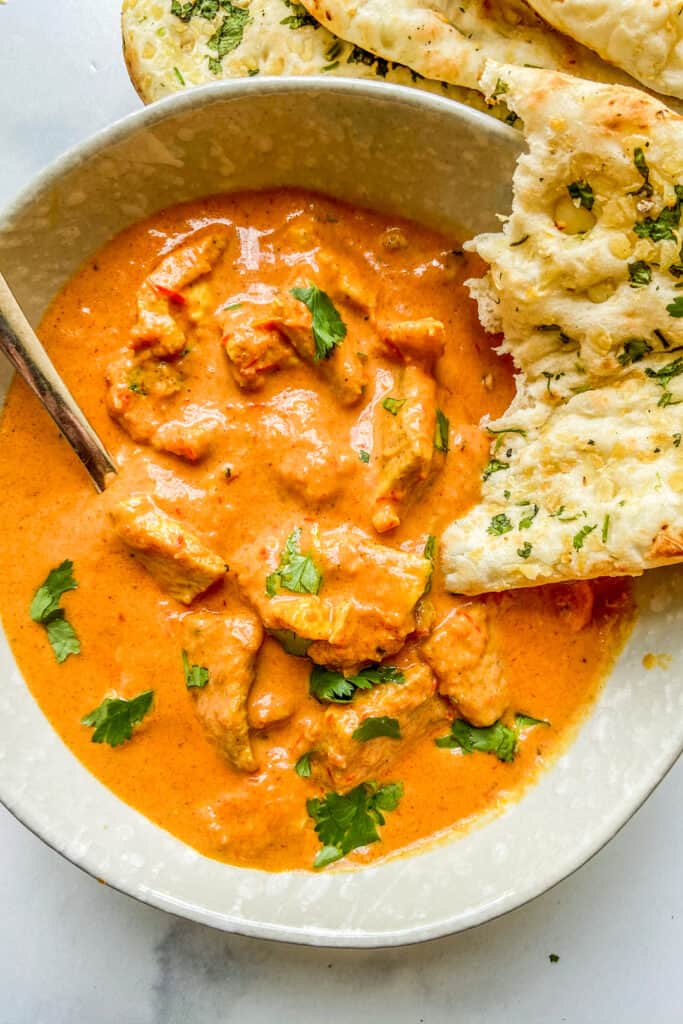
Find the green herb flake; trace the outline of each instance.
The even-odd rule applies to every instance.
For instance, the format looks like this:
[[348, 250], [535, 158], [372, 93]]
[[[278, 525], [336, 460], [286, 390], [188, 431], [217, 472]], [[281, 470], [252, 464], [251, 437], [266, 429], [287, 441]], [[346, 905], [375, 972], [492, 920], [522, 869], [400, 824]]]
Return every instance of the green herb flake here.
[[643, 179], [643, 183], [638, 190], [629, 194], [634, 195], [644, 195], [648, 197], [652, 196], [654, 190], [650, 180], [650, 172], [645, 157], [643, 149], [637, 146], [634, 151], [634, 164], [639, 174]]
[[172, 67], [176, 78], [182, 87], [186, 85], [185, 80], [181, 72], [177, 66]]
[[623, 351], [618, 357], [618, 362], [623, 366], [627, 366], [640, 361], [648, 354], [654, 350], [649, 342], [642, 338], [633, 338], [625, 341]]
[[429, 534], [423, 550], [423, 557], [431, 562], [426, 584], [424, 589], [423, 596], [427, 595], [431, 591], [435, 566], [436, 551], [437, 545], [437, 541], [435, 535]]
[[266, 578], [266, 593], [271, 597], [275, 596], [279, 589], [285, 590], [296, 593], [318, 594], [323, 580], [322, 575], [310, 555], [300, 553], [299, 548], [301, 529], [296, 527], [287, 538], [284, 550], [281, 555], [278, 568]]
[[308, 26], [318, 29], [320, 26], [313, 16], [309, 14], [305, 7], [294, 0], [284, 0], [287, 7], [291, 10], [291, 14], [281, 20], [280, 24], [287, 25], [290, 29], [295, 30]]
[[488, 480], [490, 476], [497, 472], [508, 470], [510, 467], [509, 463], [503, 462], [494, 458], [487, 463], [482, 474], [482, 480], [484, 481]]
[[631, 286], [635, 288], [647, 286], [652, 280], [652, 269], [644, 260], [629, 262], [627, 266], [629, 274]]
[[320, 869], [342, 858], [355, 849], [380, 841], [378, 827], [385, 824], [384, 812], [396, 810], [403, 795], [403, 785], [399, 783], [390, 783], [380, 787], [374, 782], [364, 782], [345, 794], [329, 792], [322, 798], [314, 798], [307, 801], [307, 812], [315, 824], [315, 829], [322, 846], [314, 861], [313, 867]]
[[377, 664], [360, 670], [357, 674], [348, 677], [335, 670], [316, 665], [312, 668], [309, 681], [309, 693], [320, 703], [334, 703], [347, 704], [353, 699], [357, 691], [368, 690], [374, 686], [391, 683], [402, 685], [405, 681], [405, 674], [394, 665]]
[[64, 593], [76, 589], [78, 585], [73, 575], [73, 561], [65, 560], [50, 572], [35, 594], [29, 608], [30, 617], [35, 622], [44, 626], [57, 661], [62, 664], [70, 655], [80, 653], [80, 642], [74, 629], [66, 619], [64, 610], [58, 605]]
[[581, 206], [589, 210], [593, 209], [595, 198], [593, 190], [590, 184], [583, 180], [576, 180], [566, 187], [571, 198]]
[[329, 358], [335, 349], [347, 335], [347, 328], [340, 315], [329, 296], [310, 281], [308, 287], [296, 287], [291, 290], [291, 294], [308, 308], [312, 316], [312, 331], [315, 348], [314, 360], [318, 362]]
[[106, 743], [112, 747], [118, 746], [130, 739], [134, 729], [144, 718], [152, 707], [154, 696], [154, 690], [148, 690], [129, 700], [122, 698], [105, 698], [99, 706], [81, 719], [81, 724], [93, 728], [92, 743]]
[[532, 549], [532, 544], [527, 541], [521, 548], [517, 549], [517, 553], [519, 557], [525, 560], [531, 555]]
[[680, 432], [677, 432], [672, 435], [673, 444], [676, 448], [680, 447], [681, 443], [681, 436], [682, 436]]
[[368, 464], [370, 461], [370, 454], [368, 451], [361, 449], [358, 453], [360, 461], [365, 464]]
[[610, 517], [608, 513], [604, 518], [602, 527], [601, 536], [602, 542], [606, 543], [608, 538], [610, 525]]
[[580, 529], [574, 536], [572, 540], [572, 544], [575, 550], [578, 551], [582, 549], [586, 538], [598, 527], [595, 525], [591, 526], [587, 525]]
[[512, 243], [510, 243], [510, 247], [516, 247], [520, 246], [524, 243], [529, 239], [530, 235], [527, 234], [518, 240]]
[[679, 318], [683, 317], [683, 296], [678, 296], [669, 304], [668, 304], [666, 308], [669, 315], [675, 318]]
[[401, 740], [400, 722], [395, 718], [384, 716], [377, 717], [368, 717], [356, 728], [352, 734], [352, 739], [359, 742], [367, 742], [373, 739], [384, 737], [397, 740]]
[[298, 657], [304, 657], [313, 641], [312, 640], [301, 637], [293, 631], [288, 629], [274, 629], [268, 631], [270, 636], [277, 640], [287, 654]]
[[550, 963], [555, 963], [559, 962], [560, 958], [556, 953], [550, 953], [548, 958], [549, 958]]
[[646, 366], [645, 372], [647, 377], [655, 381], [657, 385], [662, 388], [662, 394], [658, 403], [658, 407], [663, 407], [680, 404], [678, 401], [674, 402], [673, 395], [669, 389], [669, 385], [672, 379], [683, 373], [683, 357], [677, 357], [676, 359], [656, 370]]
[[295, 771], [298, 776], [302, 778], [310, 778], [311, 774], [311, 752], [309, 751], [300, 757], [295, 764]]
[[382, 407], [392, 415], [396, 416], [405, 403], [407, 399], [398, 399], [391, 397], [385, 397], [381, 403]]
[[519, 530], [530, 528], [539, 511], [539, 506], [534, 504], [530, 512], [525, 515], [519, 522]]
[[433, 443], [436, 450], [446, 454], [449, 452], [449, 445], [450, 423], [448, 419], [441, 409], [436, 409], [436, 421], [434, 441]]
[[191, 663], [187, 653], [183, 648], [182, 653], [182, 662], [186, 689], [203, 688], [209, 683], [209, 672], [207, 667]]
[[500, 513], [492, 518], [489, 526], [487, 530], [488, 534], [493, 535], [502, 535], [510, 532], [513, 528], [512, 524], [508, 516], [504, 513]]
[[220, 0], [224, 14], [224, 18], [206, 44], [209, 49], [215, 52], [216, 58], [209, 58], [209, 68], [213, 74], [221, 74], [223, 58], [238, 47], [242, 41], [244, 31], [249, 20], [248, 11], [234, 5], [228, 0]]
[[513, 762], [517, 752], [520, 735], [528, 730], [537, 726], [549, 726], [550, 722], [520, 713], [516, 715], [513, 727], [506, 726], [500, 720], [488, 727], [474, 727], [463, 719], [453, 720], [450, 733], [435, 740], [436, 746], [445, 749], [461, 749], [466, 754], [478, 752], [494, 755], [503, 762]]

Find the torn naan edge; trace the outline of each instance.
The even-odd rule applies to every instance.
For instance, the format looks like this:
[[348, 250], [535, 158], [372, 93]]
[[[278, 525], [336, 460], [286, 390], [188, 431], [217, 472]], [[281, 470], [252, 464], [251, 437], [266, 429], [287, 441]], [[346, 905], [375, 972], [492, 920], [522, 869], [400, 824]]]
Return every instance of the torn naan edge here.
[[510, 113], [502, 102], [488, 107], [480, 92], [422, 78], [417, 72], [377, 56], [352, 43], [339, 39], [318, 24], [302, 5], [292, 0], [252, 0], [239, 6], [204, 0], [174, 3], [170, 0], [124, 0], [122, 14], [124, 52], [132, 83], [145, 104], [190, 87], [225, 79], [263, 75], [301, 75], [324, 74], [365, 79], [415, 87], [462, 102], [505, 119]]
[[[486, 61], [556, 69], [595, 81], [633, 83], [623, 72], [604, 62], [589, 50], [553, 30], [521, 0], [405, 0], [303, 0], [303, 5], [318, 21], [337, 35], [371, 52], [409, 67], [430, 79], [442, 80], [476, 90]], [[499, 99], [493, 89], [491, 96]]]
[[508, 102], [524, 122], [529, 152], [519, 158], [515, 174], [513, 211], [500, 233], [479, 236], [469, 244], [491, 267], [485, 277], [468, 283], [486, 329], [504, 334], [499, 351], [511, 354], [518, 371], [516, 397], [504, 416], [486, 425], [492, 435], [491, 459], [483, 472], [481, 503], [446, 530], [441, 548], [449, 590], [467, 594], [607, 575], [639, 575], [645, 569], [683, 560], [683, 255], [683, 119], [638, 90], [580, 82], [558, 73], [491, 65], [482, 78], [482, 88], [489, 93], [503, 85]]
[[623, 0], [619, 3], [609, 0], [528, 0], [530, 6], [550, 24], [593, 50], [604, 59], [619, 67], [653, 90], [683, 99], [683, 23], [680, 0]]

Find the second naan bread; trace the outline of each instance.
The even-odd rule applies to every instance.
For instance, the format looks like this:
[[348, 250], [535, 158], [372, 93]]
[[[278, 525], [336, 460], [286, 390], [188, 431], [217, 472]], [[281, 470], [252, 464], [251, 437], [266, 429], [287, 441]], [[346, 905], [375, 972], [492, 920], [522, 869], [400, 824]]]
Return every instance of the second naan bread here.
[[492, 436], [490, 460], [483, 472], [481, 502], [443, 534], [442, 556], [450, 590], [469, 594], [605, 575], [639, 575], [644, 569], [683, 561], [683, 119], [639, 90], [583, 82], [557, 73], [491, 65], [481, 83], [488, 93], [501, 92], [523, 121], [530, 153], [520, 156], [515, 174], [513, 212], [500, 233], [479, 236], [470, 245], [491, 267], [485, 277], [469, 283], [486, 329], [504, 334], [500, 351], [510, 353], [518, 370], [516, 399], [504, 415], [487, 426]]

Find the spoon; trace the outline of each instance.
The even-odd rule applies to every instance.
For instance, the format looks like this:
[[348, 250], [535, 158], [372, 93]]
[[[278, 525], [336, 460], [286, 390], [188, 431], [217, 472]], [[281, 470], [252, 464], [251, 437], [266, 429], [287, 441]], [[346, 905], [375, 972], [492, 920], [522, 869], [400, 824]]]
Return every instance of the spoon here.
[[39, 399], [84, 465], [97, 491], [102, 492], [105, 488], [107, 474], [116, 473], [116, 468], [111, 457], [59, 375], [0, 272], [0, 346], [23, 379]]

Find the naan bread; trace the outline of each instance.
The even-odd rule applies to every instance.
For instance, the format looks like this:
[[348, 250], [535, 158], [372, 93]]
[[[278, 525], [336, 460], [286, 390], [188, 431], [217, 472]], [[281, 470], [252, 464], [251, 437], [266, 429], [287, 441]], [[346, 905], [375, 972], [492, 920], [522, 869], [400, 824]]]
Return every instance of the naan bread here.
[[683, 99], [683, 30], [682, 7], [680, 0], [590, 0], [529, 0], [530, 5], [553, 26], [589, 47], [606, 60], [611, 62], [654, 90]]
[[523, 0], [375, 0], [302, 0], [304, 7], [320, 22], [337, 35], [387, 59], [404, 64], [430, 79], [442, 80], [476, 90], [487, 59], [503, 63], [558, 69], [590, 79], [609, 82], [629, 82], [623, 73], [602, 61], [589, 50], [554, 31], [537, 16]]
[[[480, 93], [437, 81], [427, 81], [415, 72], [378, 57], [353, 44], [342, 41], [317, 24], [301, 5], [293, 0], [240, 0], [240, 7], [225, 0], [178, 0], [124, 0], [122, 14], [124, 52], [132, 82], [144, 102], [148, 103], [189, 87], [228, 78], [261, 75], [294, 75], [331, 74], [411, 85], [491, 112]], [[500, 102], [492, 112], [507, 117], [507, 108]]]
[[521, 157], [514, 175], [514, 208], [501, 233], [478, 236], [470, 245], [491, 267], [486, 277], [469, 283], [487, 330], [504, 333], [499, 351], [510, 353], [518, 370], [516, 399], [500, 420], [487, 424], [492, 436], [490, 461], [483, 474], [481, 503], [446, 530], [441, 549], [450, 590], [467, 594], [603, 575], [639, 575], [644, 569], [683, 560], [683, 267], [681, 219], [683, 208], [683, 119], [638, 90], [582, 82], [557, 73], [492, 65], [481, 79], [486, 93], [501, 92], [523, 121], [530, 153]]

